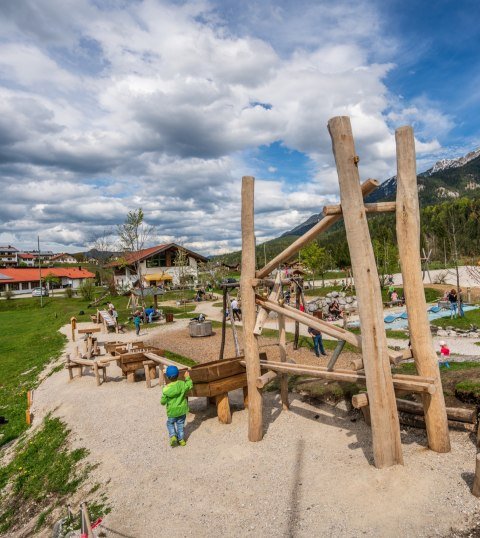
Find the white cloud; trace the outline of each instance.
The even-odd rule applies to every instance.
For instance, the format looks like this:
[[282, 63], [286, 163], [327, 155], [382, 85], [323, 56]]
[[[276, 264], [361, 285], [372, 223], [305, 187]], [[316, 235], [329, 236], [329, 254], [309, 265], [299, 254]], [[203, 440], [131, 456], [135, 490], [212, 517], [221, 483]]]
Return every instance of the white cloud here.
[[[248, 11], [231, 2], [177, 2], [146, 0], [129, 4], [82, 0], [27, 0], [0, 5], [0, 30], [5, 39], [0, 46], [0, 165], [4, 195], [0, 201], [0, 239], [29, 244], [40, 229], [51, 244], [80, 249], [96, 232], [120, 222], [128, 210], [141, 206], [158, 231], [158, 238], [177, 238], [206, 254], [240, 246], [240, 178], [255, 166], [244, 158], [250, 149], [280, 141], [288, 148], [306, 153], [318, 170], [295, 190], [288, 182], [257, 180], [258, 238], [276, 236], [305, 219], [338, 194], [337, 180], [326, 123], [334, 115], [351, 115], [362, 177], [384, 178], [393, 173], [395, 150], [391, 127], [399, 121], [419, 123], [418, 152], [431, 153], [439, 150], [438, 133], [449, 131], [453, 121], [425, 99], [403, 104], [389, 93], [384, 80], [392, 66], [387, 56], [396, 46], [383, 32], [381, 17], [370, 1], [308, 2], [248, 2]], [[268, 163], [267, 172], [283, 178], [281, 166]]]

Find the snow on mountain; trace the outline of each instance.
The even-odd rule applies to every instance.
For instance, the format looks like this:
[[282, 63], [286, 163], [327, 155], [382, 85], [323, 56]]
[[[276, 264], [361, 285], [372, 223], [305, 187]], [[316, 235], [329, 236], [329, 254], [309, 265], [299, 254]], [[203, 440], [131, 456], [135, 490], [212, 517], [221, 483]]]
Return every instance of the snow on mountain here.
[[461, 167], [479, 156], [480, 156], [480, 148], [469, 153], [464, 156], [454, 159], [443, 159], [436, 162], [432, 168], [419, 175], [430, 176], [440, 171], [448, 169]]

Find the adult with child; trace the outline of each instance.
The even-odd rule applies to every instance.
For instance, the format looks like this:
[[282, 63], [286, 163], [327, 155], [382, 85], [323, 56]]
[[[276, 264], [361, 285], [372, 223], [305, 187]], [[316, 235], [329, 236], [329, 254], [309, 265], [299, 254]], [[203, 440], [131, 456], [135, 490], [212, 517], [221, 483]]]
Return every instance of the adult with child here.
[[335, 319], [343, 317], [342, 316], [342, 312], [339, 304], [338, 301], [334, 299], [330, 305], [329, 306], [328, 311], [329, 309], [329, 314]]
[[152, 304], [149, 307], [145, 309], [145, 314], [147, 318], [148, 322], [148, 323], [152, 323], [152, 320], [155, 313], [155, 310]]
[[169, 365], [166, 370], [166, 376], [168, 380], [168, 384], [163, 388], [161, 404], [166, 406], [167, 414], [167, 421], [166, 423], [169, 436], [170, 446], [174, 447], [177, 443], [181, 446], [185, 446], [184, 429], [186, 420], [186, 416], [189, 411], [187, 393], [194, 387], [188, 371], [185, 372], [185, 381], [179, 380], [179, 369], [173, 365]]

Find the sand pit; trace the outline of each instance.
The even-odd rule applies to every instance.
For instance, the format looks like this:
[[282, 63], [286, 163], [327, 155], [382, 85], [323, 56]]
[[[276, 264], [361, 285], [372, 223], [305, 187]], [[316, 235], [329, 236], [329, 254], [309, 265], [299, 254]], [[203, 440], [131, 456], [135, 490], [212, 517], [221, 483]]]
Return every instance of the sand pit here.
[[[405, 465], [378, 471], [372, 464], [370, 430], [361, 419], [338, 407], [310, 403], [293, 394], [291, 412], [281, 412], [277, 393], [265, 393], [265, 436], [263, 442], [251, 443], [247, 440], [247, 412], [242, 409], [242, 392], [232, 393], [233, 422], [229, 425], [220, 424], [203, 398], [192, 399], [187, 428], [188, 445], [172, 449], [168, 446], [164, 410], [159, 403], [161, 391], [156, 380], [152, 389], [146, 389], [144, 382], [127, 384], [114, 364], [108, 372], [113, 381], [97, 387], [92, 374], [70, 382], [65, 370], [46, 378], [36, 392], [35, 405], [36, 421], [53, 409], [72, 428], [74, 445], [90, 449], [90, 460], [100, 464], [92, 473], [90, 483], [104, 483], [112, 511], [104, 520], [106, 536], [150, 537], [167, 535], [204, 537], [221, 536], [451, 536], [451, 529], [470, 525], [480, 502], [469, 493], [476, 451], [473, 440], [466, 433], [452, 432], [452, 453], [437, 454], [425, 449], [426, 439], [423, 431], [403, 428], [402, 435]], [[218, 351], [214, 337], [189, 341], [186, 337], [188, 320], [150, 330], [149, 337], [165, 348], [196, 358], [215, 359]], [[311, 351], [303, 350], [306, 359], [317, 360]], [[100, 339], [116, 339], [117, 335], [99, 335]]]

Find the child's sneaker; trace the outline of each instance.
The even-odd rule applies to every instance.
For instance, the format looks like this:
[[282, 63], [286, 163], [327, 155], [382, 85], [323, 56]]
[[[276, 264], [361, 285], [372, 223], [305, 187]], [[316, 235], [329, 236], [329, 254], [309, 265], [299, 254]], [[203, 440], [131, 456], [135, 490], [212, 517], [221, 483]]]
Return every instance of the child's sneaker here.
[[182, 439], [178, 441], [178, 443], [180, 446], [184, 446], [186, 445], [186, 441], [183, 439]]
[[171, 436], [170, 439], [170, 446], [173, 447], [177, 444], [177, 437], [175, 436]]

